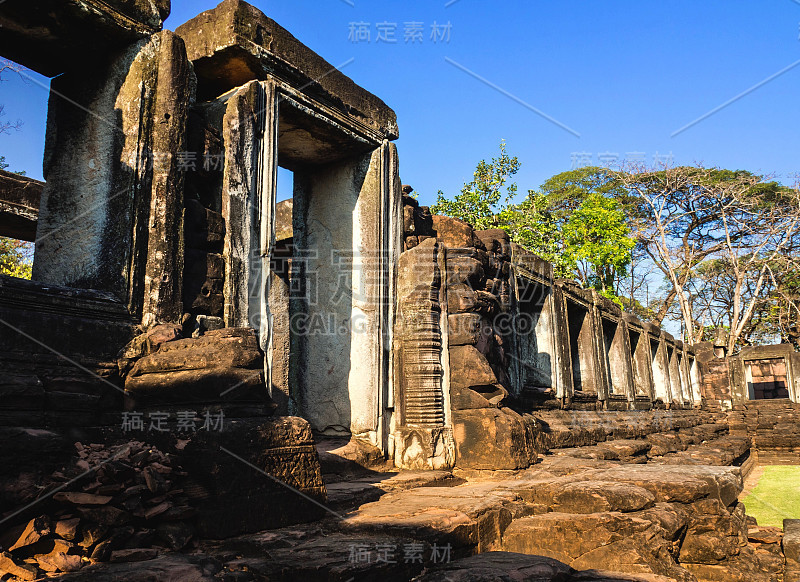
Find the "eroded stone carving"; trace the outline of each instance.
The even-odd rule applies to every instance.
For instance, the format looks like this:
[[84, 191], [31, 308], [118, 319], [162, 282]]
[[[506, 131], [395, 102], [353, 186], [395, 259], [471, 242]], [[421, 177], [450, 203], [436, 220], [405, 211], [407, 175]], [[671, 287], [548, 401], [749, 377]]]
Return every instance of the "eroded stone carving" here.
[[442, 275], [439, 264], [440, 248], [434, 239], [428, 239], [402, 255], [399, 261], [398, 308], [398, 324], [395, 329], [398, 354], [399, 414], [401, 428], [395, 436], [396, 463], [403, 467], [420, 469], [453, 466], [453, 445], [450, 430], [446, 425], [443, 385], [444, 371], [442, 364], [441, 297]]

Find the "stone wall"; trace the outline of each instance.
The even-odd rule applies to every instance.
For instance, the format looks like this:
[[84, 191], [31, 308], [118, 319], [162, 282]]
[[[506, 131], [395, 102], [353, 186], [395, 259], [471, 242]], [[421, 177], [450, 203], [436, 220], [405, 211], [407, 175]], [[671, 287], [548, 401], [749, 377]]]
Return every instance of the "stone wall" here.
[[800, 405], [786, 400], [759, 400], [736, 405], [726, 414], [731, 434], [749, 437], [760, 464], [800, 464]]
[[[459, 219], [434, 215], [409, 195], [411, 187], [404, 187], [404, 253], [400, 256], [398, 321], [395, 326], [395, 356], [397, 375], [395, 388], [394, 461], [400, 467], [433, 468], [442, 465], [447, 449], [438, 436], [452, 432], [456, 456], [445, 464], [476, 468], [517, 469], [530, 465], [542, 450], [540, 412], [549, 410], [614, 411], [690, 409], [700, 404], [700, 378], [695, 352], [660, 329], [621, 311], [614, 303], [572, 281], [555, 280], [552, 265], [512, 243], [506, 233], [500, 229], [477, 231]], [[426, 426], [428, 419], [415, 416], [417, 410], [435, 410], [436, 429]]]
[[711, 342], [705, 342], [696, 346], [698, 359], [701, 363], [703, 382], [703, 400], [705, 406], [726, 409], [756, 401], [783, 400], [790, 402], [800, 402], [800, 356], [791, 345], [785, 344], [743, 347], [737, 355], [725, 357], [724, 353], [719, 354]]
[[44, 184], [39, 181], [2, 170], [0, 170], [0, 236], [33, 242], [35, 238], [39, 207], [42, 191]]

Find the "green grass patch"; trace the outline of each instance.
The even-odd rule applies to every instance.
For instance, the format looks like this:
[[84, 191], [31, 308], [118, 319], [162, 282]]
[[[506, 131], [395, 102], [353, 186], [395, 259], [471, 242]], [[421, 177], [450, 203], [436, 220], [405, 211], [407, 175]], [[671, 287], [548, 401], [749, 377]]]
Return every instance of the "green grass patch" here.
[[764, 473], [751, 493], [742, 500], [746, 508], [747, 514], [756, 518], [760, 526], [767, 526], [782, 527], [784, 518], [800, 519], [800, 466], [765, 466]]

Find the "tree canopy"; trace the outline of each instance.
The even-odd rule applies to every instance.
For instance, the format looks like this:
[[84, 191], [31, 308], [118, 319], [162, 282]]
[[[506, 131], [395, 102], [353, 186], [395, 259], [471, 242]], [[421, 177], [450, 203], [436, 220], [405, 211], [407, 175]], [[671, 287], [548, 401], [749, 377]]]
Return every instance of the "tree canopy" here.
[[505, 143], [501, 143], [499, 157], [479, 163], [471, 179], [452, 200], [440, 191], [432, 211], [461, 218], [478, 229], [503, 228], [515, 242], [554, 264], [557, 276], [573, 278], [660, 325], [668, 318], [680, 323], [686, 342], [701, 341], [717, 326], [728, 329], [729, 349], [755, 341], [766, 341], [777, 336], [800, 347], [800, 266], [794, 258], [800, 248], [800, 193], [797, 186], [787, 187], [769, 177], [745, 171], [703, 167], [621, 168], [584, 167], [556, 174], [516, 203], [517, 186], [509, 181], [520, 169], [520, 160], [507, 154]]

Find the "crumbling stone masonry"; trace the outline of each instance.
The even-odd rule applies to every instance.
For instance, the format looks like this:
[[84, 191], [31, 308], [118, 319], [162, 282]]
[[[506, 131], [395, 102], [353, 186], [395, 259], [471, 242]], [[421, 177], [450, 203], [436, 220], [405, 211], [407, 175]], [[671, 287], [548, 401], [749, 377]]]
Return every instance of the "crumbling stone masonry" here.
[[[36, 241], [32, 282], [0, 276], [0, 516], [15, 516], [14, 529], [0, 535], [0, 570], [23, 578], [81, 568], [86, 557], [96, 562], [146, 559], [152, 568], [220, 571], [222, 560], [237, 579], [294, 579], [293, 571], [325, 571], [319, 557], [355, 534], [376, 542], [387, 521], [400, 525], [393, 541], [441, 534], [455, 541], [459, 559], [480, 551], [509, 550], [555, 556], [547, 565], [556, 580], [602, 580], [581, 571], [593, 565], [684, 580], [776, 580], [783, 560], [775, 532], [756, 532], [764, 548], [750, 548], [743, 509], [736, 499], [754, 451], [789, 456], [800, 450], [790, 426], [797, 426], [798, 356], [781, 347], [719, 360], [712, 346], [688, 346], [573, 281], [555, 279], [551, 265], [514, 244], [502, 230], [476, 230], [462, 221], [429, 213], [399, 181], [396, 114], [255, 8], [240, 0], [226, 0], [171, 32], [162, 30], [169, 0], [110, 2], [95, 0], [0, 1], [0, 54], [52, 78], [42, 183], [0, 171], [0, 235]], [[203, 558], [157, 557], [151, 545], [179, 552], [199, 539], [224, 538], [321, 519], [327, 503], [356, 513], [336, 523], [271, 538], [258, 534], [237, 547], [220, 545]], [[326, 487], [317, 446], [328, 463], [419, 471], [349, 483], [343, 476]], [[294, 173], [293, 199], [276, 203], [278, 166]], [[504, 469], [508, 481], [458, 484], [450, 469], [468, 477]], [[581, 531], [594, 541], [613, 537], [614, 544], [584, 560]], [[498, 570], [545, 566], [496, 555], [486, 562]], [[408, 580], [424, 568], [388, 568], [389, 579]], [[37, 484], [65, 494], [36, 505]], [[796, 562], [796, 532], [787, 530], [785, 558]], [[181, 422], [147, 432], [141, 419]], [[648, 568], [617, 559], [633, 551]], [[694, 465], [688, 482], [683, 468], [661, 469], [655, 465]], [[99, 463], [92, 484], [79, 477]], [[454, 486], [425, 492], [421, 484]], [[111, 576], [135, 573], [126, 565]], [[336, 570], [347, 580], [353, 568]]]
[[700, 378], [694, 351], [655, 326], [641, 322], [592, 290], [584, 290], [572, 281], [554, 280], [552, 266], [513, 243], [502, 230], [474, 231], [468, 224], [453, 218], [433, 215], [409, 196], [404, 196], [404, 249], [399, 261], [399, 318], [395, 328], [396, 373], [395, 402], [394, 462], [405, 468], [453, 466], [489, 469], [517, 469], [530, 465], [537, 457], [537, 436], [542, 429], [534, 415], [547, 410], [615, 411], [692, 408], [700, 405]]
[[[659, 329], [634, 319], [594, 292], [553, 278], [552, 267], [509, 241], [503, 231], [477, 231], [457, 220], [434, 215], [401, 192], [394, 139], [399, 136], [395, 115], [381, 100], [360, 88], [257, 9], [239, 0], [226, 0], [171, 32], [159, 31], [168, 3], [149, 3], [117, 9], [98, 2], [65, 2], [39, 16], [13, 0], [1, 6], [0, 20], [16, 40], [0, 45], [8, 56], [45, 74], [53, 75], [41, 200], [38, 207], [33, 283], [4, 279], [0, 292], [13, 298], [0, 307], [8, 328], [1, 358], [14, 372], [15, 405], [7, 404], [9, 417], [22, 410], [32, 424], [113, 424], [120, 410], [193, 403], [233, 407], [237, 415], [294, 414], [307, 420], [318, 435], [356, 437], [408, 469], [471, 466], [525, 467], [536, 459], [538, 423], [530, 413], [541, 410], [639, 410], [691, 408], [700, 404], [699, 379], [693, 351]], [[294, 172], [294, 199], [275, 204], [278, 165]], [[63, 354], [95, 374], [65, 372]], [[91, 50], [84, 38], [92, 29], [105, 50]], [[51, 46], [63, 47], [58, 60], [46, 57]]]

